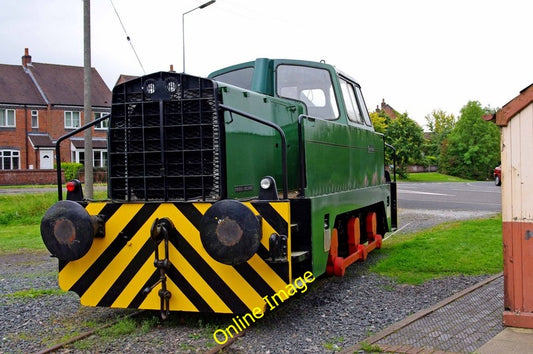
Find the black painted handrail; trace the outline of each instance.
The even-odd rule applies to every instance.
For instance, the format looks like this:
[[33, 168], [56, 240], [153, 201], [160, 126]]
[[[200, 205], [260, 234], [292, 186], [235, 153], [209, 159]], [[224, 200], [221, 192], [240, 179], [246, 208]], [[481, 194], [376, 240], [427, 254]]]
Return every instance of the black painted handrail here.
[[283, 198], [286, 199], [288, 198], [288, 178], [287, 155], [287, 146], [286, 137], [284, 132], [279, 125], [269, 121], [263, 119], [248, 113], [225, 105], [220, 103], [219, 107], [224, 110], [231, 112], [243, 117], [254, 121], [261, 124], [271, 127], [279, 133], [281, 139], [282, 159], [282, 167], [283, 189]]
[[62, 136], [57, 140], [55, 145], [56, 155], [56, 164], [58, 191], [58, 200], [62, 200], [61, 168], [60, 145], [62, 141], [87, 129], [106, 119], [110, 117], [110, 114], [108, 114], [98, 118], [91, 122], [86, 124], [81, 127], [74, 130]]

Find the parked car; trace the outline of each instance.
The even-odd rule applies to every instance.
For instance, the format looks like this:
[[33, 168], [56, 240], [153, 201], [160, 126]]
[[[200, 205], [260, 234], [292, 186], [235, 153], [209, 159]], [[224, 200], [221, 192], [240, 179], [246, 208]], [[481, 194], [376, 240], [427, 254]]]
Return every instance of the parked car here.
[[502, 165], [498, 166], [494, 169], [494, 177], [495, 185], [497, 186], [501, 186], [501, 166]]

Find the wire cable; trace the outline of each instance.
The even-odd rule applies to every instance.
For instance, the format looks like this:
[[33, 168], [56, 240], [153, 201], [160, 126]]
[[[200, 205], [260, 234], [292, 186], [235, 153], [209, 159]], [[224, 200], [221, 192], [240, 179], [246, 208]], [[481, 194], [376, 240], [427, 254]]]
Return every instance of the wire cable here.
[[110, 0], [110, 2], [120, 23], [123, 30], [126, 36], [126, 38], [130, 45], [139, 63], [143, 72], [143, 74], [146, 74], [146, 72], [138, 55], [134, 47], [130, 37], [127, 32], [123, 23], [113, 2], [114, 1]]
[[386, 236], [383, 240], [384, 241], [391, 237], [397, 233], [402, 230], [406, 227], [412, 223], [413, 222], [410, 222], [406, 224], [405, 225], [398, 229]]

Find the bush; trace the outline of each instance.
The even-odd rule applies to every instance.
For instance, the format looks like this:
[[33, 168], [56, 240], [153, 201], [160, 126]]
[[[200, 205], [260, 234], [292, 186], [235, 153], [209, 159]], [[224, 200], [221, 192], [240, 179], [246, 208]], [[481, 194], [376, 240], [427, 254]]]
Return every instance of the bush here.
[[65, 180], [68, 181], [79, 178], [79, 172], [83, 167], [84, 166], [80, 163], [62, 163], [61, 166], [62, 168], [65, 172]]

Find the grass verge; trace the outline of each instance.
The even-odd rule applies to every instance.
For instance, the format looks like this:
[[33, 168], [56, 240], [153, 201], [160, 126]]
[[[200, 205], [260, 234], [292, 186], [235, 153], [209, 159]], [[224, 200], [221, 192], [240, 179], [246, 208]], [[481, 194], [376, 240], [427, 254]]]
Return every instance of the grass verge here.
[[[57, 201], [57, 193], [27, 193], [12, 195], [0, 195], [0, 253], [27, 250], [46, 250], [40, 235], [40, 222], [47, 209]], [[96, 191], [94, 194], [95, 199], [105, 199], [107, 194], [106, 191]]]
[[497, 274], [503, 269], [502, 228], [501, 215], [496, 217], [443, 224], [431, 229], [412, 234], [402, 235], [396, 235], [384, 242], [382, 250], [384, 257], [371, 267], [371, 271], [395, 278], [399, 283], [419, 284], [430, 279], [461, 274], [466, 275]]
[[29, 194], [7, 195], [0, 196], [0, 225], [6, 226], [15, 225], [38, 225], [45, 212], [51, 205], [57, 201], [57, 194], [51, 193], [27, 193]]
[[407, 179], [401, 179], [401, 181], [408, 182], [471, 182], [471, 180], [463, 179], [458, 177], [446, 175], [435, 172], [425, 172], [421, 173], [409, 173]]
[[40, 250], [46, 250], [45, 246], [40, 235], [40, 225], [16, 225], [14, 226], [8, 226], [0, 227], [0, 253], [9, 253], [18, 251], [29, 250], [35, 251]]

